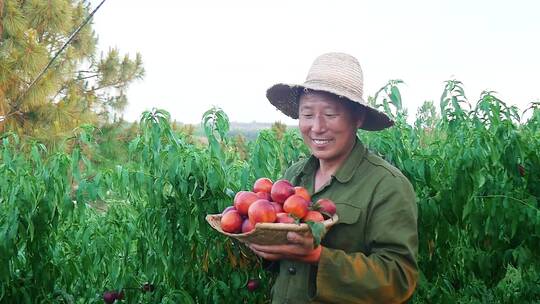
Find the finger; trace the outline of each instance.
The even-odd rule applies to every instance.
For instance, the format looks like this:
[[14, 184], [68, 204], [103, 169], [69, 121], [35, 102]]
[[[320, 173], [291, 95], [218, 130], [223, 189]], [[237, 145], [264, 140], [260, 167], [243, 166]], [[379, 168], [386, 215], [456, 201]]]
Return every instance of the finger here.
[[299, 234], [295, 232], [288, 232], [287, 235], [287, 239], [289, 243], [298, 244], [299, 244], [303, 243], [302, 236]]
[[296, 244], [276, 245], [271, 245], [267, 246], [265, 245], [261, 245], [251, 244], [250, 247], [251, 249], [268, 254], [274, 254], [278, 255], [282, 257], [299, 256], [307, 255], [311, 250], [308, 248], [303, 247]]
[[260, 251], [254, 248], [253, 247], [252, 249], [250, 245], [250, 249], [257, 255], [267, 260], [274, 261], [280, 260], [284, 258], [285, 257], [279, 254], [269, 253], [268, 252]]
[[296, 244], [306, 248], [312, 248], [313, 240], [311, 234], [301, 234], [293, 232], [288, 232], [287, 237], [289, 243]]
[[292, 245], [265, 245], [253, 244], [249, 244], [250, 248], [260, 251], [270, 253], [279, 253], [290, 250], [288, 247]]

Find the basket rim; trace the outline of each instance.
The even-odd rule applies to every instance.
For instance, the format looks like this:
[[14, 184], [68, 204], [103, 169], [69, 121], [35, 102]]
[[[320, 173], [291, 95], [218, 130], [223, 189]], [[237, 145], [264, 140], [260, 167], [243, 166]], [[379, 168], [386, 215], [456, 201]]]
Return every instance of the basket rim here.
[[[206, 217], [207, 222], [215, 229], [222, 233], [226, 235], [235, 237], [248, 236], [254, 234], [258, 230], [290, 231], [301, 232], [310, 230], [308, 224], [304, 223], [294, 224], [296, 223], [257, 223], [254, 229], [246, 233], [239, 233], [235, 234], [226, 232], [222, 230], [220, 225], [213, 225], [212, 223], [221, 219], [222, 214], [208, 214]], [[339, 217], [335, 213], [332, 217], [322, 222], [327, 230], [328, 229], [339, 221]]]

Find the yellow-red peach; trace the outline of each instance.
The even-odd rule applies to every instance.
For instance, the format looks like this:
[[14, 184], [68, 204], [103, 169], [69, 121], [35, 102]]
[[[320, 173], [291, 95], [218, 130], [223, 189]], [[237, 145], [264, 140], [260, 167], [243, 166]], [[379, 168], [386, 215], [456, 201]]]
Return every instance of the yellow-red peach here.
[[299, 186], [296, 186], [295, 188], [294, 186], [295, 194], [298, 195], [302, 196], [305, 200], [309, 202], [311, 201], [311, 197], [307, 189], [303, 187]]
[[241, 230], [242, 225], [243, 221], [241, 216], [238, 211], [234, 210], [233, 210], [223, 214], [220, 221], [221, 225], [221, 229], [226, 232], [233, 233], [239, 233]]
[[291, 217], [288, 213], [282, 212], [276, 214], [276, 222], [281, 223], [293, 223], [295, 222], [294, 218]]
[[271, 196], [269, 192], [256, 192], [256, 195], [261, 199], [267, 199], [265, 200], [271, 201]]
[[221, 214], [223, 215], [228, 212], [233, 210], [237, 210], [236, 209], [234, 206], [229, 206], [227, 207], [223, 210]]
[[319, 207], [319, 211], [322, 213], [326, 213], [331, 216], [333, 216], [336, 212], [336, 206], [334, 202], [332, 200], [323, 198], [324, 199], [319, 199], [316, 203]]
[[276, 213], [276, 214], [282, 212], [284, 212], [282, 205], [278, 203], [272, 201], [270, 202], [274, 208], [274, 209]]
[[305, 216], [301, 219], [305, 222], [311, 221], [316, 222], [322, 222], [324, 221], [324, 217], [323, 216], [320, 212], [311, 210], [309, 210]]
[[283, 205], [283, 210], [288, 213], [298, 218], [302, 218], [307, 214], [308, 210], [309, 203], [302, 196], [298, 195], [293, 195], [288, 198], [285, 201]]
[[254, 202], [260, 198], [255, 194], [255, 193], [247, 191], [240, 191], [243, 193], [239, 193], [235, 198], [234, 202], [234, 206], [241, 215], [247, 215], [249, 207]]
[[268, 178], [263, 177], [256, 180], [253, 187], [253, 192], [263, 192], [270, 193], [273, 185], [273, 182]]
[[290, 196], [294, 194], [295, 191], [293, 186], [289, 181], [285, 180], [277, 180], [273, 185], [271, 191], [271, 196], [272, 200], [278, 203], [283, 204], [286, 199]]
[[276, 213], [274, 208], [269, 201], [263, 199], [259, 199], [252, 204], [249, 208], [248, 213], [248, 217], [250, 221], [254, 224], [259, 223], [266, 223], [264, 222], [270, 223], [275, 222], [276, 218]]
[[253, 230], [255, 227], [255, 225], [254, 224], [250, 222], [248, 218], [246, 218], [243, 222], [241, 227], [241, 231], [242, 233], [246, 233]]

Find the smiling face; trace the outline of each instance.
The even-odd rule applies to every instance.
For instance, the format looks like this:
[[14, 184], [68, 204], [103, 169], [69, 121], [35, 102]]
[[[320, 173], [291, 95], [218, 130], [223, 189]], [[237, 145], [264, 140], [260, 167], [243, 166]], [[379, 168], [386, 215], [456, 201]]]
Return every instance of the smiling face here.
[[299, 128], [302, 134], [304, 142], [309, 146], [313, 155], [318, 158], [320, 162], [325, 162], [332, 165], [339, 165], [344, 161], [355, 144], [356, 132], [363, 122], [363, 116], [354, 111], [352, 106], [347, 105], [345, 100], [341, 99], [334, 95], [324, 92], [312, 91], [301, 95], [299, 106]]

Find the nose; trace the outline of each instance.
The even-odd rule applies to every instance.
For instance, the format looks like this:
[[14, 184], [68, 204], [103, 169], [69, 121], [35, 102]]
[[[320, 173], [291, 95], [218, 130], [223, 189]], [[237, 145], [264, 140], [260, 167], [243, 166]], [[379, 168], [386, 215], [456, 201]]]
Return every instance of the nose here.
[[323, 133], [325, 130], [326, 132], [326, 123], [325, 119], [323, 115], [316, 115], [314, 118], [313, 124], [312, 127], [312, 131], [316, 133]]

